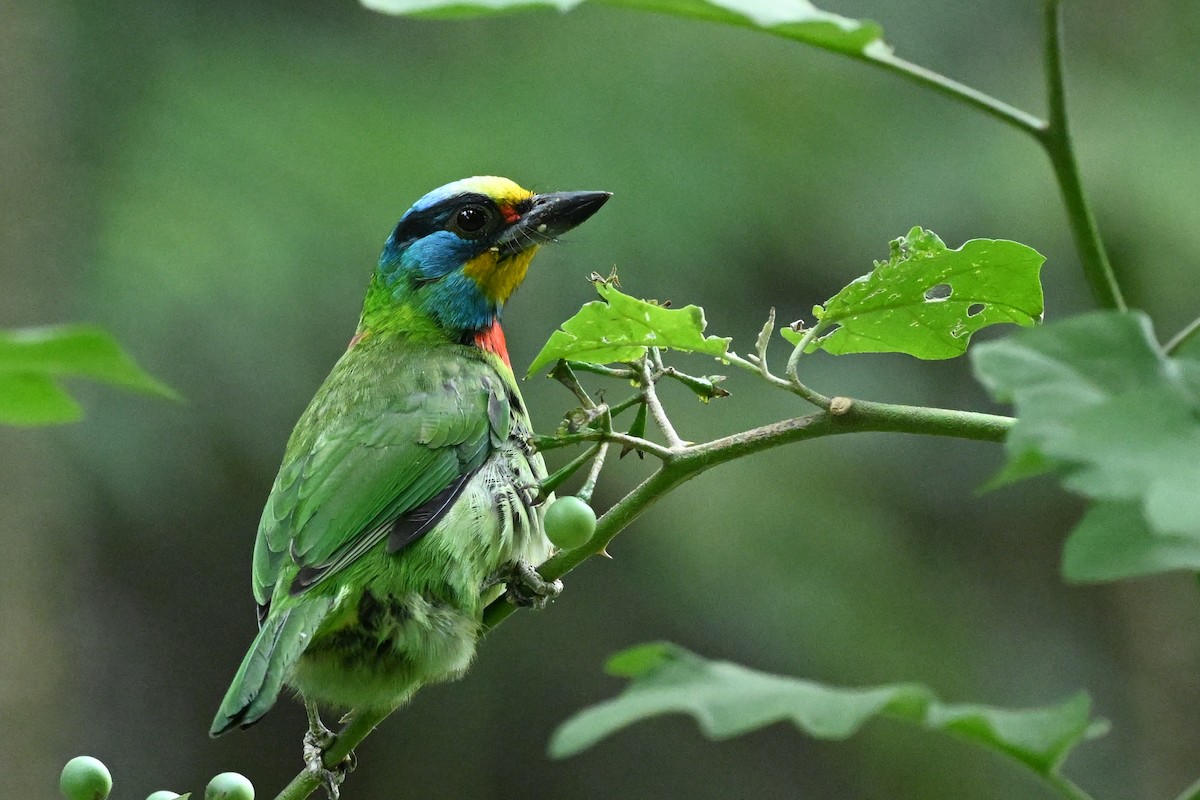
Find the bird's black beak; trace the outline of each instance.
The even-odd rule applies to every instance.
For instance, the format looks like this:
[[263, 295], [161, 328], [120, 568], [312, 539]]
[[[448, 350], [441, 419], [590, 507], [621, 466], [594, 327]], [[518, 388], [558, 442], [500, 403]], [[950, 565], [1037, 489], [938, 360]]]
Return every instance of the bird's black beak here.
[[603, 191], [576, 191], [539, 194], [534, 196], [530, 207], [520, 218], [501, 234], [496, 243], [505, 254], [517, 253], [544, 243], [556, 241], [556, 237], [574, 228], [588, 219], [611, 197], [611, 193]]

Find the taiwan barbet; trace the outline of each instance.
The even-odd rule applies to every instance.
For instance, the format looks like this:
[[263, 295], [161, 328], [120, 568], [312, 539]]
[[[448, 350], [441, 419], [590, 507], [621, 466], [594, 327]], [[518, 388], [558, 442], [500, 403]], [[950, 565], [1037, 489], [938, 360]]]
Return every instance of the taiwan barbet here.
[[537, 502], [537, 484], [546, 474], [543, 459], [529, 449], [530, 422], [510, 364], [500, 320], [504, 304], [524, 279], [536, 249], [591, 217], [611, 195], [594, 191], [535, 194], [502, 177], [472, 177], [433, 190], [406, 212], [386, 242], [367, 293], [355, 335], [295, 426], [262, 515], [253, 556], [253, 593], [258, 604], [260, 628], [212, 723], [211, 736], [255, 723], [272, 707], [285, 685], [301, 692], [316, 730], [315, 703], [362, 711], [390, 709], [404, 702], [420, 685], [459, 677], [472, 661], [484, 607], [542, 561], [550, 552]]

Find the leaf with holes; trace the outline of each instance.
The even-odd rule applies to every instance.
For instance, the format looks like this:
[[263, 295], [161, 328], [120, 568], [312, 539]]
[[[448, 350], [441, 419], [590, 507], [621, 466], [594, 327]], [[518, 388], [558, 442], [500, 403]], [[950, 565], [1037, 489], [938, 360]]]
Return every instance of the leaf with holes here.
[[68, 377], [81, 377], [171, 398], [177, 397], [173, 391], [143, 371], [120, 347], [110, 335], [95, 327], [78, 325], [0, 331], [0, 423], [19, 425], [38, 425], [75, 421], [81, 414], [78, 404], [59, 386], [59, 380]]
[[[753, 29], [838, 52], [875, 57], [890, 55], [890, 49], [882, 40], [882, 31], [876, 23], [851, 19], [820, 10], [806, 0], [635, 0], [592, 0], [606, 5], [696, 19]], [[363, 5], [372, 10], [393, 14], [425, 17], [462, 18], [537, 8], [552, 8], [565, 12], [580, 6], [584, 0], [362, 0]]]
[[719, 358], [726, 353], [730, 339], [703, 335], [706, 324], [702, 308], [692, 305], [674, 309], [625, 295], [608, 282], [596, 280], [595, 287], [604, 300], [587, 303], [552, 335], [529, 368], [527, 376], [560, 359], [596, 364], [633, 361], [641, 357], [650, 346], [706, 354]]
[[1200, 538], [1200, 458], [1200, 363], [1190, 359], [1166, 357], [1155, 338], [1148, 317], [1139, 312], [1092, 312], [979, 346], [972, 357], [976, 374], [996, 399], [1015, 404], [1018, 420], [1006, 442], [1009, 462], [993, 485], [1044, 472], [1056, 472], [1067, 488], [1098, 501], [1068, 542], [1064, 567], [1072, 580], [1104, 580], [1176, 569], [1196, 569]]
[[1056, 706], [1019, 710], [941, 703], [923, 685], [903, 684], [854, 689], [831, 687], [804, 680], [765, 673], [727, 662], [711, 661], [667, 642], [637, 646], [611, 658], [607, 671], [631, 681], [619, 696], [581, 711], [558, 728], [549, 744], [552, 756], [571, 756], [632, 723], [670, 713], [690, 714], [708, 737], [716, 739], [735, 737], [785, 720], [815, 738], [840, 740], [850, 737], [875, 716], [893, 717], [962, 738], [1009, 756], [1042, 775], [1054, 773], [1073, 746], [1107, 732], [1107, 722], [1090, 719], [1090, 701], [1081, 693]]
[[[989, 325], [1008, 322], [1028, 327], [1042, 320], [1043, 298], [1039, 275], [1045, 257], [1025, 245], [1005, 240], [976, 239], [952, 251], [933, 233], [916, 226], [904, 237], [892, 241], [889, 261], [876, 263], [873, 271], [846, 286], [825, 304], [814, 309], [820, 327], [829, 331], [819, 335], [806, 347], [809, 353], [819, 348], [835, 355], [870, 352], [898, 352], [929, 360], [952, 358], [966, 352], [972, 334]], [[799, 343], [803, 333], [785, 327], [781, 332], [793, 345]]]

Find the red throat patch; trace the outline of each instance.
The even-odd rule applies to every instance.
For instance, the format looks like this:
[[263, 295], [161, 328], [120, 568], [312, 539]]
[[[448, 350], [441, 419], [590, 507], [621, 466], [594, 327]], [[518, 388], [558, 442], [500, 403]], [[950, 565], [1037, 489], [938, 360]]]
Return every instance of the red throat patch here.
[[484, 350], [498, 355], [511, 371], [511, 365], [504, 333], [499, 322], [495, 321], [491, 327], [476, 334], [474, 341], [475, 345]]

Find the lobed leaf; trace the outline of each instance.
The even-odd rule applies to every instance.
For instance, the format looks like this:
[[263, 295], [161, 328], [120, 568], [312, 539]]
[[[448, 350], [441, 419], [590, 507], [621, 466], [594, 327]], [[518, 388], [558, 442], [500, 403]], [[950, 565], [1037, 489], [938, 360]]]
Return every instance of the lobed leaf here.
[[[888, 262], [876, 262], [874, 270], [849, 284], [823, 305], [814, 309], [822, 328], [836, 327], [814, 339], [806, 349], [809, 353], [819, 348], [835, 355], [870, 352], [899, 352], [930, 361], [963, 355], [974, 332], [989, 325], [1009, 322], [1028, 327], [1043, 319], [1043, 299], [1039, 273], [1045, 258], [1030, 247], [1007, 240], [975, 239], [951, 251], [936, 234], [915, 226], [906, 236], [892, 241]], [[803, 334], [787, 327], [780, 331], [792, 344], [798, 344]]]
[[[820, 10], [807, 0], [592, 0], [608, 5], [715, 22], [762, 31], [837, 52], [852, 54], [867, 54], [890, 51], [882, 41], [882, 30], [876, 23], [851, 19]], [[364, 7], [384, 13], [439, 18], [463, 18], [538, 8], [552, 8], [565, 12], [580, 6], [584, 0], [361, 0]]]
[[595, 285], [603, 300], [587, 303], [552, 335], [529, 367], [528, 376], [561, 359], [597, 364], [634, 361], [642, 356], [650, 346], [689, 352], [703, 353], [718, 357], [726, 353], [730, 339], [703, 335], [706, 324], [702, 308], [692, 305], [675, 310], [626, 295], [609, 283], [598, 280]]
[[171, 398], [177, 397], [172, 390], [143, 371], [106, 332], [94, 327], [77, 325], [0, 331], [0, 423], [20, 425], [37, 425], [75, 421], [82, 415], [79, 406], [57, 383], [60, 378], [81, 377]]
[[1109, 580], [1176, 569], [1195, 569], [1200, 550], [1200, 396], [1200, 365], [1193, 361], [1166, 357], [1154, 337], [1148, 317], [1138, 312], [1094, 312], [978, 347], [973, 359], [977, 376], [997, 399], [1016, 405], [1018, 420], [1007, 441], [1008, 463], [993, 485], [1044, 472], [1056, 472], [1067, 488], [1098, 501], [1068, 541], [1063, 570], [1071, 580]]
[[631, 681], [619, 696], [579, 712], [556, 730], [550, 744], [550, 753], [558, 758], [573, 755], [632, 723], [663, 714], [682, 713], [692, 716], [705, 734], [714, 740], [733, 737], [785, 720], [816, 738], [839, 740], [851, 736], [873, 717], [884, 716], [912, 721], [932, 730], [944, 731], [1010, 756], [1042, 775], [1053, 773], [1073, 746], [1107, 732], [1107, 722], [1090, 720], [1090, 700], [1082, 693], [1059, 705], [1027, 710], [1009, 710], [977, 705], [942, 705], [927, 688], [911, 683], [860, 689], [835, 688], [803, 680], [764, 673], [728, 662], [711, 661], [670, 643], [654, 643], [631, 648], [611, 658], [607, 670]]
[[1200, 540], [1193, 537], [1166, 535], [1152, 532], [1138, 503], [1102, 501], [1092, 506], [1068, 538], [1063, 551], [1063, 574], [1068, 580], [1080, 583], [1103, 582], [1140, 577], [1175, 570], [1200, 571]]

